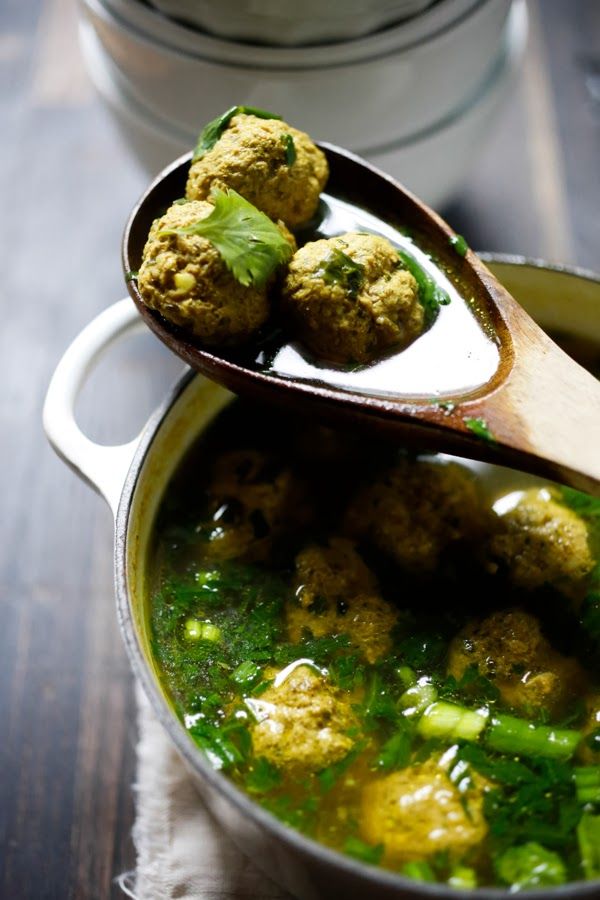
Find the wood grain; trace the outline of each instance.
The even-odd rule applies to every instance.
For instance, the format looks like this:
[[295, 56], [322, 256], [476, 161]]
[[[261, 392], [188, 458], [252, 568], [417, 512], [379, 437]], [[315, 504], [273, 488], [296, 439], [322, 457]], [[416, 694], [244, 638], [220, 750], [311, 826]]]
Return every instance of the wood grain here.
[[[53, 456], [41, 432], [41, 404], [52, 370], [68, 342], [97, 312], [124, 295], [119, 258], [120, 235], [131, 206], [147, 180], [126, 152], [99, 101], [88, 91], [75, 38], [75, 3], [8, 0], [0, 5], [0, 192], [3, 214], [0, 218], [0, 284], [2, 387], [0, 394], [1, 497], [0, 544], [0, 897], [15, 900], [100, 900], [123, 897], [113, 878], [133, 865], [132, 829], [135, 731], [131, 677], [115, 622], [112, 580], [112, 527], [108, 509]], [[598, 268], [600, 187], [597, 177], [599, 112], [586, 85], [586, 75], [600, 42], [600, 6], [593, 0], [544, 0], [543, 15], [536, 18], [562, 162], [563, 183], [571, 250], [560, 261]], [[528, 115], [522, 82], [505, 108], [483, 155], [474, 163], [471, 181], [445, 215], [474, 247], [545, 257], [551, 252], [538, 201], [532, 196], [530, 147], [539, 124]], [[81, 421], [95, 440], [126, 440], [180, 368], [151, 336], [122, 349], [100, 369], [81, 400]], [[53, 27], [42, 26], [48, 15]]]

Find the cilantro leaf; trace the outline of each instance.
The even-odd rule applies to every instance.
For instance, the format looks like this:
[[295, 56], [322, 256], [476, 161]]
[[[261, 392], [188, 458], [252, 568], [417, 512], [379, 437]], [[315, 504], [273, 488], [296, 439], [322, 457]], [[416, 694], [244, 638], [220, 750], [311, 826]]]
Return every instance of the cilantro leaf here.
[[327, 284], [338, 284], [345, 289], [352, 299], [356, 298], [364, 282], [364, 265], [358, 263], [338, 248], [332, 248], [316, 270], [315, 275], [320, 278]]
[[398, 720], [397, 726], [398, 730], [382, 745], [380, 751], [373, 764], [374, 768], [380, 769], [386, 771], [404, 768], [410, 761], [412, 739], [409, 723]]
[[262, 287], [279, 265], [288, 261], [294, 251], [279, 229], [268, 217], [231, 188], [225, 191], [215, 189], [210, 196], [215, 208], [208, 216], [188, 226], [176, 229], [166, 229], [160, 234], [187, 234], [203, 236], [215, 246], [226, 265], [238, 282], [244, 286]]
[[196, 162], [212, 149], [228, 126], [233, 117], [239, 114], [252, 115], [259, 118], [280, 120], [281, 116], [254, 107], [237, 105], [232, 107], [220, 116], [206, 124], [200, 133], [191, 162]]

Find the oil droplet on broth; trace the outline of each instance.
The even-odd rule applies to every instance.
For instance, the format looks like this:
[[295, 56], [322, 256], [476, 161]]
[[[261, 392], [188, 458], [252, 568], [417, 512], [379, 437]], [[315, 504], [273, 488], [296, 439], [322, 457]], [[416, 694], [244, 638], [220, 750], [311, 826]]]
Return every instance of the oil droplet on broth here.
[[311, 235], [310, 240], [335, 236], [348, 231], [360, 231], [378, 234], [389, 239], [392, 244], [407, 251], [436, 281], [450, 297], [450, 304], [441, 307], [433, 325], [410, 345], [369, 365], [354, 368], [338, 366], [317, 359], [298, 342], [285, 343], [258, 354], [254, 364], [260, 369], [281, 378], [331, 386], [355, 392], [386, 397], [399, 396], [411, 399], [463, 395], [483, 386], [495, 375], [499, 362], [499, 350], [493, 336], [485, 328], [469, 304], [439, 266], [407, 236], [370, 213], [329, 195], [322, 194], [322, 218], [317, 231]]

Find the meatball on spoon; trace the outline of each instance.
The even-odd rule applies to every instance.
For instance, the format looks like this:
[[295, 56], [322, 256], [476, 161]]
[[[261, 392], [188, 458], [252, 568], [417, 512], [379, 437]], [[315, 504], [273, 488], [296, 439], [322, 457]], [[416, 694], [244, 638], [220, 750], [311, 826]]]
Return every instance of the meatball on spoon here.
[[[157, 336], [195, 370], [237, 392], [329, 421], [342, 419], [383, 432], [396, 431], [402, 444], [461, 455], [533, 472], [600, 495], [600, 383], [559, 348], [531, 318], [444, 221], [397, 182], [345, 150], [322, 144], [331, 172], [316, 218], [296, 234], [299, 245], [351, 233], [380, 235], [395, 245], [402, 260], [410, 260], [424, 297], [446, 298], [436, 306], [431, 325], [409, 345], [365, 364], [350, 365], [313, 357], [305, 346], [271, 324], [239, 347], [206, 347], [145, 305], [134, 276], [128, 278], [128, 289], [143, 318]], [[124, 233], [123, 262], [127, 274], [140, 269], [143, 251], [152, 223], [184, 192], [192, 155], [186, 155], [165, 169], [151, 185], [134, 210]]]

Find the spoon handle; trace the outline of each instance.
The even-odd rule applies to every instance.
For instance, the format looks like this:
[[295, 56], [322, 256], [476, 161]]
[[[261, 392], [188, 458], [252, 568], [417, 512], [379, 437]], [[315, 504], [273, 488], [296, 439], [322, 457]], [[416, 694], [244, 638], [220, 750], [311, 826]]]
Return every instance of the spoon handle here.
[[527, 455], [540, 473], [589, 493], [600, 495], [600, 382], [559, 348], [516, 302], [505, 291], [502, 300], [502, 313], [509, 327], [513, 342], [512, 366], [507, 376], [497, 389], [482, 400], [481, 414], [498, 443]]

